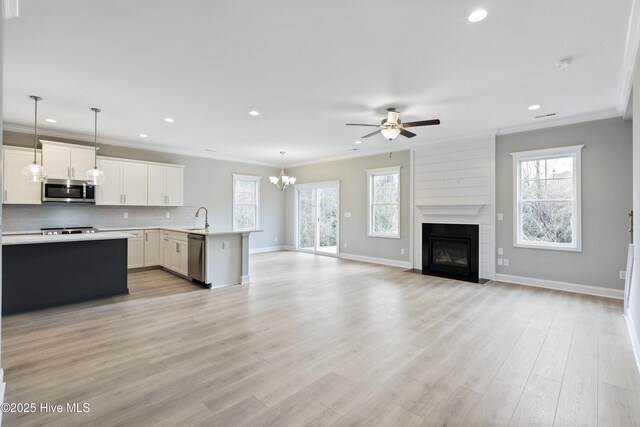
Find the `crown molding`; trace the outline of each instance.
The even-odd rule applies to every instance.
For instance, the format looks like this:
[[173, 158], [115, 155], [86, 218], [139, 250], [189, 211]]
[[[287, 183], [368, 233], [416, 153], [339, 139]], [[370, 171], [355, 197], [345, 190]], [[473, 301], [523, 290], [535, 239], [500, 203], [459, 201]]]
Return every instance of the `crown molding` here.
[[613, 118], [622, 117], [622, 114], [616, 110], [607, 110], [594, 113], [573, 116], [547, 120], [541, 119], [544, 121], [502, 128], [498, 129], [497, 135], [504, 135], [542, 129], [562, 126], [586, 122]]
[[15, 18], [19, 16], [19, 0], [2, 0], [2, 7], [3, 19], [8, 19]]
[[[157, 152], [182, 155], [200, 158], [206, 158], [224, 161], [280, 168], [279, 163], [272, 163], [252, 161], [231, 156], [227, 156], [209, 152], [201, 152], [200, 150], [182, 149], [164, 146], [151, 146], [148, 144], [123, 140], [98, 138], [98, 144], [108, 145]], [[45, 138], [50, 137], [90, 142], [93, 138], [93, 135], [39, 128], [39, 137]], [[5, 123], [2, 130], [7, 131], [26, 134], [33, 134], [33, 128], [9, 123]]]
[[638, 57], [638, 50], [640, 46], [640, 0], [633, 0], [631, 9], [624, 50], [619, 81], [617, 108], [620, 115], [623, 115], [627, 109], [633, 84], [633, 79]]

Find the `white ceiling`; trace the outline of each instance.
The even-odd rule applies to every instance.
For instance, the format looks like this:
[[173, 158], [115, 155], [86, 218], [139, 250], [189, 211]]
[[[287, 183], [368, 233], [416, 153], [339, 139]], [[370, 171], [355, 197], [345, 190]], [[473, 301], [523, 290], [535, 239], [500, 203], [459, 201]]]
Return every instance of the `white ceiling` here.
[[[28, 95], [42, 95], [41, 118], [57, 118], [58, 124], [40, 123], [44, 129], [83, 135], [93, 134], [92, 106], [101, 107], [99, 130], [100, 138], [166, 150], [188, 151], [198, 155], [279, 164], [279, 151], [285, 150], [287, 165], [349, 154], [348, 150], [359, 147], [358, 154], [386, 149], [389, 143], [381, 136], [366, 139], [357, 147], [353, 142], [373, 129], [344, 126], [348, 122], [380, 122], [386, 107], [397, 106], [403, 121], [440, 118], [441, 126], [417, 128], [418, 136], [410, 141], [400, 137], [393, 144], [401, 146], [537, 123], [533, 116], [555, 112], [561, 118], [597, 113], [612, 114], [620, 113], [621, 79], [632, 0], [454, 0], [349, 1], [265, 0], [212, 1], [204, 0], [21, 0], [19, 18], [5, 21], [4, 121], [7, 125], [32, 126], [33, 104]], [[473, 24], [466, 21], [469, 13], [479, 6], [490, 11], [487, 20]], [[554, 63], [567, 56], [575, 58], [570, 69], [557, 69]], [[527, 111], [528, 104], [543, 105], [537, 112]], [[247, 115], [253, 108], [263, 113], [258, 118]], [[176, 120], [172, 125], [163, 121], [168, 115]], [[139, 132], [149, 134], [147, 140], [138, 137]]]

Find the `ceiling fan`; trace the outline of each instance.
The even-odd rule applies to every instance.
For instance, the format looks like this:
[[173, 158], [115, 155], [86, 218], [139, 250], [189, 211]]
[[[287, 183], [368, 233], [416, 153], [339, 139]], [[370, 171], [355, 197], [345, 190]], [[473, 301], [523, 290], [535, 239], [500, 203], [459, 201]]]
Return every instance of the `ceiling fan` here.
[[436, 119], [402, 123], [399, 117], [400, 113], [393, 107], [387, 109], [387, 118], [383, 119], [380, 125], [372, 124], [366, 124], [348, 123], [345, 125], [354, 126], [361, 126], [376, 127], [381, 128], [376, 131], [363, 136], [362, 138], [368, 138], [380, 133], [387, 139], [391, 141], [399, 135], [409, 138], [416, 136], [416, 134], [405, 129], [411, 127], [438, 125], [440, 124], [440, 120]]

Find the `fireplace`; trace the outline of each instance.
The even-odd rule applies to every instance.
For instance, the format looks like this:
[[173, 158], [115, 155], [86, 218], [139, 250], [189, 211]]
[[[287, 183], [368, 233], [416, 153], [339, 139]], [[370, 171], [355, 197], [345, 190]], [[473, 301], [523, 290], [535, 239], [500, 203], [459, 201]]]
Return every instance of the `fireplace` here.
[[478, 283], [479, 279], [479, 226], [471, 224], [453, 224], [423, 223], [422, 230], [422, 270], [423, 274], [455, 279]]

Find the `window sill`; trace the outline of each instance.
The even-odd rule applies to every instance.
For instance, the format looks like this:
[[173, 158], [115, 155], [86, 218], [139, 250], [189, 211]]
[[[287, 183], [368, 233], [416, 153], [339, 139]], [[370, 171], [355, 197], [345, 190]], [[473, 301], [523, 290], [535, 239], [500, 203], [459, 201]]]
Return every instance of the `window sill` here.
[[581, 246], [575, 247], [568, 247], [554, 246], [542, 245], [528, 244], [514, 243], [514, 248], [532, 249], [547, 250], [554, 251], [577, 252], [582, 252]]
[[400, 235], [391, 235], [373, 234], [368, 234], [368, 237], [377, 238], [395, 239], [399, 239], [401, 238]]

